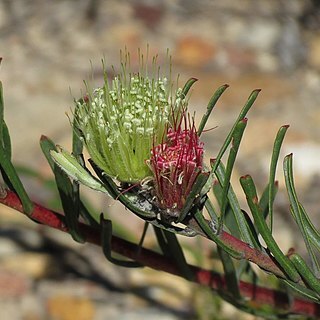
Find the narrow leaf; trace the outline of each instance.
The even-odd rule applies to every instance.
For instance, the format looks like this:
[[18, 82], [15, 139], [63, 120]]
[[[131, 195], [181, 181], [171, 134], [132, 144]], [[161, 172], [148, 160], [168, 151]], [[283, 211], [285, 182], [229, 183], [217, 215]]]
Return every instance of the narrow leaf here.
[[284, 255], [276, 242], [273, 237], [269, 229], [258, 205], [258, 199], [255, 186], [251, 177], [248, 175], [240, 178], [240, 182], [243, 189], [246, 195], [247, 202], [254, 218], [255, 224], [262, 237], [267, 245], [268, 248], [283, 269], [285, 273], [289, 276], [292, 281], [296, 282], [301, 278], [290, 260]]
[[103, 252], [108, 261], [116, 265], [129, 268], [133, 268], [142, 267], [142, 265], [138, 262], [134, 261], [122, 260], [112, 257], [112, 248], [111, 244], [112, 236], [112, 224], [110, 220], [103, 219], [103, 217], [101, 214], [101, 236], [102, 246]]
[[75, 157], [61, 148], [59, 153], [53, 150], [50, 153], [52, 158], [57, 165], [69, 176], [76, 181], [84, 185], [97, 191], [103, 192], [108, 194], [108, 192], [101, 182], [93, 176], [81, 165], [79, 163]]
[[221, 213], [219, 221], [219, 229], [223, 227], [225, 213], [228, 202], [228, 198], [227, 196], [229, 191], [230, 185], [230, 181], [232, 172], [242, 137], [247, 123], [246, 119], [242, 119], [244, 120], [239, 121], [235, 128], [233, 135], [233, 141], [232, 146], [230, 150], [225, 173], [224, 180], [222, 184], [221, 205]]
[[0, 145], [0, 164], [1, 170], [4, 174], [9, 183], [8, 183], [10, 187], [12, 187], [14, 192], [17, 194], [22, 204], [23, 208], [25, 214], [29, 215], [32, 213], [33, 209], [33, 204], [28, 196], [18, 175], [13, 165], [5, 151], [2, 145]]
[[223, 249], [229, 254], [233, 257], [237, 259], [242, 259], [243, 257], [243, 253], [239, 252], [237, 249], [225, 244], [221, 239], [218, 233], [217, 232], [217, 226], [213, 225], [213, 222], [211, 222], [211, 225], [208, 224], [201, 211], [197, 210], [194, 215], [195, 219], [201, 228], [208, 237], [210, 239]]
[[188, 79], [188, 80], [184, 86], [182, 90], [182, 93], [181, 94], [184, 99], [187, 95], [189, 91], [192, 86], [198, 79], [194, 78], [192, 78]]
[[318, 261], [311, 244], [312, 238], [308, 233], [308, 229], [310, 225], [310, 220], [306, 218], [306, 214], [304, 210], [301, 210], [301, 205], [298, 200], [297, 194], [295, 189], [293, 175], [292, 154], [285, 156], [284, 163], [284, 173], [287, 191], [289, 200], [291, 207], [291, 212], [294, 219], [297, 224], [304, 239], [305, 244], [312, 263], [313, 270], [316, 275], [320, 277], [320, 269]]
[[186, 261], [183, 251], [179, 243], [175, 234], [167, 231], [163, 229], [159, 229], [154, 226], [154, 230], [160, 247], [164, 255], [173, 261], [179, 269], [184, 278], [193, 281], [194, 276]]
[[[269, 213], [269, 185], [267, 185], [262, 194], [259, 201], [259, 206], [265, 219], [266, 219]], [[278, 182], [276, 180], [272, 189], [274, 193], [273, 196], [272, 203], [273, 205], [274, 200], [279, 188]]]
[[273, 149], [270, 166], [270, 170], [268, 188], [268, 218], [267, 223], [272, 233], [273, 227], [273, 204], [275, 192], [275, 180], [276, 170], [280, 152], [281, 147], [287, 130], [289, 126], [285, 125], [287, 126], [282, 126], [279, 130], [275, 139]]
[[0, 82], [0, 136], [2, 139], [3, 135], [3, 131], [4, 115], [4, 105], [3, 92], [3, 88], [1, 80]]
[[202, 189], [207, 181], [209, 177], [209, 173], [203, 172], [201, 172], [197, 178], [193, 186], [192, 187], [190, 194], [189, 194], [178, 218], [177, 222], [182, 222], [186, 217], [194, 203], [199, 196]]
[[8, 158], [11, 160], [11, 152], [12, 154], [11, 147], [11, 141], [9, 131], [7, 126], [5, 122], [3, 120], [2, 137], [2, 144], [5, 152]]
[[290, 261], [291, 260], [301, 276], [309, 287], [313, 290], [318, 294], [320, 299], [320, 280], [317, 278], [315, 276], [310, 269], [303, 259], [302, 259], [300, 255], [296, 254], [292, 254], [290, 257]]
[[5, 123], [4, 118], [4, 107], [3, 90], [2, 83], [0, 80], [0, 170], [2, 174], [4, 180], [8, 187], [14, 191], [18, 196], [22, 204], [23, 208], [25, 214], [30, 215], [33, 209], [33, 205], [27, 194], [19, 177], [11, 161], [11, 145], [9, 131]]
[[211, 98], [208, 104], [206, 112], [203, 116], [201, 121], [197, 132], [200, 137], [202, 133], [208, 120], [210, 115], [218, 100], [226, 89], [230, 86], [226, 84], [218, 88]]
[[74, 192], [73, 185], [68, 177], [65, 172], [60, 169], [60, 167], [56, 166], [51, 156], [51, 152], [56, 152], [56, 146], [51, 140], [44, 136], [42, 136], [40, 140], [40, 145], [43, 152], [54, 174], [56, 183], [58, 190], [61, 202], [66, 218], [66, 222], [69, 232], [74, 240], [81, 243], [85, 243], [85, 238], [81, 233], [79, 229], [78, 219], [80, 210], [85, 208], [81, 204], [75, 205], [75, 198]]
[[304, 221], [304, 226], [309, 236], [310, 240], [318, 251], [320, 251], [320, 234], [318, 230], [316, 228], [311, 221], [304, 208], [300, 203], [300, 211]]
[[257, 89], [252, 92], [249, 97], [246, 103], [240, 112], [240, 113], [233, 126], [226, 138], [222, 146], [219, 151], [214, 163], [213, 164], [211, 169], [213, 174], [217, 168], [225, 152], [232, 140], [233, 135], [237, 125], [240, 121], [244, 119], [246, 115], [252, 106], [258, 95], [261, 90]]
[[167, 241], [167, 246], [170, 251], [170, 254], [171, 258], [177, 266], [181, 272], [185, 279], [189, 280], [190, 281], [194, 280], [194, 275], [189, 266], [184, 255], [182, 248], [177, 239], [177, 236], [173, 233], [163, 230], [164, 235]]
[[[241, 239], [249, 244], [253, 247], [260, 248], [260, 244], [255, 240], [256, 236], [250, 228], [244, 215], [232, 186], [230, 186], [228, 192], [228, 199], [230, 207], [232, 210], [234, 220], [237, 225], [237, 230], [231, 230], [234, 232], [239, 233]], [[224, 185], [225, 175], [225, 168], [221, 162], [215, 173], [221, 186]]]
[[290, 288], [301, 296], [302, 296], [309, 299], [310, 300], [315, 302], [318, 303], [320, 302], [320, 299], [318, 295], [313, 291], [297, 283], [293, 282], [289, 280], [281, 279], [282, 283], [283, 282]]
[[241, 296], [239, 288], [239, 281], [237, 275], [236, 269], [232, 260], [232, 259], [229, 254], [219, 247], [218, 246], [218, 251], [223, 267], [225, 275], [226, 282], [227, 288], [229, 292], [233, 297], [233, 299], [240, 300], [241, 300]]
[[208, 198], [205, 203], [205, 206], [208, 213], [209, 213], [210, 219], [212, 222], [217, 224], [218, 222], [218, 215], [216, 209], [215, 210], [214, 206], [209, 198]]

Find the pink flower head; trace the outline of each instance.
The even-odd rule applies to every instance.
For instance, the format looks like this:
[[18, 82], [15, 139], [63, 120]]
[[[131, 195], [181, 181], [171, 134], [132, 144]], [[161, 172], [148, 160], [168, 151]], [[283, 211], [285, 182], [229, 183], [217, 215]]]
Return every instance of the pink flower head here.
[[[182, 209], [196, 179], [203, 168], [203, 154], [204, 152], [203, 143], [199, 140], [193, 120], [192, 123], [189, 117], [187, 121], [186, 113], [184, 112], [179, 122], [175, 124], [167, 130], [166, 140], [160, 144], [152, 148], [151, 157], [149, 163], [155, 179], [155, 188], [158, 205], [161, 209], [166, 210], [168, 216], [177, 217]], [[181, 127], [184, 123], [184, 128]]]

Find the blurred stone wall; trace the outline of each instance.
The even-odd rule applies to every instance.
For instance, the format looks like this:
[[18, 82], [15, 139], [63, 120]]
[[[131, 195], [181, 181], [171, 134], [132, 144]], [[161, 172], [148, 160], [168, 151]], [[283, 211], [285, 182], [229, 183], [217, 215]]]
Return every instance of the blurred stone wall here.
[[[82, 80], [87, 79], [91, 72], [91, 61], [97, 83], [101, 83], [101, 58], [105, 57], [108, 65], [118, 65], [119, 51], [125, 47], [132, 51], [132, 59], [137, 58], [137, 47], [144, 48], [149, 44], [151, 54], [158, 53], [163, 57], [168, 47], [173, 57], [174, 71], [181, 74], [182, 81], [192, 76], [200, 79], [194, 88], [191, 107], [201, 112], [216, 87], [227, 82], [232, 86], [221, 102], [220, 112], [212, 122], [220, 127], [232, 120], [252, 89], [259, 87], [264, 89], [256, 107], [261, 110], [254, 122], [263, 127], [260, 121], [272, 119], [272, 123], [266, 122], [267, 127], [289, 122], [300, 137], [315, 140], [319, 137], [317, 122], [320, 116], [317, 108], [320, 60], [319, 9], [317, 2], [307, 1], [187, 1], [114, 1], [85, 0], [75, 1], [30, 1], [26, 0], [8, 1], [2, 0], [0, 4], [0, 31], [2, 64], [1, 69], [1, 78], [4, 84], [6, 104], [6, 117], [12, 133], [14, 149], [17, 161], [37, 167], [41, 163], [39, 150], [30, 152], [41, 134], [47, 134], [59, 142], [69, 139], [70, 128], [64, 113], [70, 110], [73, 96], [78, 96], [83, 88]], [[265, 143], [263, 134], [262, 141], [251, 148], [258, 148]], [[225, 112], [230, 113], [231, 107], [234, 113], [225, 117]], [[216, 130], [213, 135], [221, 133]]]
[[[14, 161], [18, 164], [32, 168], [49, 178], [51, 173], [37, 143], [42, 133], [70, 149], [71, 129], [65, 112], [70, 113], [74, 96], [79, 96], [84, 87], [82, 79], [87, 79], [93, 71], [97, 85], [102, 82], [101, 58], [105, 58], [107, 66], [118, 66], [119, 50], [126, 48], [131, 51], [133, 64], [137, 62], [137, 48], [145, 48], [149, 44], [151, 54], [159, 53], [161, 62], [168, 48], [172, 54], [175, 74], [181, 73], [181, 84], [191, 76], [200, 79], [194, 86], [189, 108], [196, 111], [199, 119], [215, 89], [226, 82], [230, 87], [219, 102], [207, 128], [218, 127], [204, 135], [208, 158], [214, 156], [252, 89], [261, 88], [262, 92], [249, 116], [249, 123], [236, 167], [236, 175], [253, 174], [260, 191], [266, 183], [273, 139], [279, 127], [284, 124], [292, 125], [285, 140], [284, 153], [294, 152], [295, 168], [299, 190], [308, 210], [316, 217], [318, 210], [320, 164], [318, 160], [320, 153], [320, 108], [320, 6], [318, 1], [306, 0], [257, 1], [253, 0], [232, 1], [188, 0], [148, 0], [142, 1], [102, 0], [1, 0], [0, 5], [0, 55], [3, 59], [0, 70], [0, 78], [4, 85], [5, 115], [12, 137]], [[5, 230], [1, 233], [0, 255], [0, 304], [8, 313], [10, 319], [26, 319], [26, 310], [37, 319], [48, 312], [53, 319], [62, 303], [68, 300], [67, 314], [77, 301], [90, 314], [86, 319], [104, 319], [105, 309], [95, 299], [76, 301], [68, 290], [66, 298], [60, 298], [60, 291], [47, 279], [46, 268], [53, 263], [60, 263], [61, 256], [52, 255], [52, 248], [43, 255], [29, 256], [10, 237], [17, 223], [15, 214], [1, 211], [0, 220], [8, 225], [9, 233]], [[277, 207], [280, 222], [277, 226], [278, 238], [284, 250], [292, 245], [302, 246], [289, 230], [290, 222], [285, 194], [281, 191]], [[111, 298], [90, 282], [74, 282], [70, 284], [86, 294], [91, 291], [106, 305]], [[36, 182], [26, 179], [26, 185], [33, 199], [44, 203], [49, 199], [41, 181]], [[189, 308], [179, 305], [183, 313], [160, 313], [164, 319], [187, 319]], [[125, 311], [137, 303], [130, 300], [129, 304], [108, 306], [116, 316], [107, 319], [118, 319], [120, 310]], [[31, 263], [30, 271], [23, 273], [19, 268], [22, 261]], [[121, 208], [112, 202], [108, 208], [119, 216]], [[13, 280], [15, 284], [8, 303], [4, 299]], [[71, 268], [76, 274], [76, 267], [72, 264], [58, 271], [65, 275]], [[106, 209], [106, 199], [96, 201], [99, 210]], [[141, 221], [136, 221], [130, 226], [135, 231], [142, 229]], [[108, 267], [101, 256], [97, 264], [101, 270]], [[32, 236], [42, 242], [33, 244], [46, 248], [36, 231]], [[36, 280], [40, 279], [38, 290], [33, 290]], [[279, 169], [280, 186], [283, 187], [282, 173]], [[18, 220], [20, 224], [34, 227], [23, 220]], [[113, 268], [110, 272], [112, 278], [118, 272]], [[78, 247], [71, 247], [77, 258]], [[150, 319], [155, 310], [146, 311]], [[94, 255], [88, 250], [89, 261]], [[127, 319], [134, 319], [132, 312]], [[242, 192], [236, 183], [236, 191]], [[23, 233], [23, 237], [34, 238]], [[47, 309], [38, 306], [46, 304]]]

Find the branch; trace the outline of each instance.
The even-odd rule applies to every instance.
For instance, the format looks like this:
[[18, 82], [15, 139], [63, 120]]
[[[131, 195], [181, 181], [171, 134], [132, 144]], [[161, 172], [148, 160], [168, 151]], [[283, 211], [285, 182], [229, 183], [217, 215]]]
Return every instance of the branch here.
[[[298, 298], [289, 301], [287, 295], [282, 292], [253, 285], [253, 284], [240, 281], [239, 285], [241, 295], [249, 300], [248, 307], [256, 308], [261, 305], [267, 305], [278, 310], [280, 309], [284, 314], [298, 314], [315, 317], [320, 317], [320, 305], [315, 303]], [[182, 277], [180, 270], [168, 259], [160, 254], [145, 248], [141, 248], [135, 244], [115, 236], [112, 236], [112, 250], [117, 253], [131, 259], [135, 260], [148, 267]], [[194, 282], [207, 286], [218, 292], [228, 300], [228, 293], [225, 278], [218, 273], [203, 269], [192, 265], [188, 265], [195, 275]], [[37, 222], [65, 232], [68, 232], [65, 222], [65, 217], [38, 204], [34, 203], [34, 208], [29, 217]], [[7, 190], [0, 194], [0, 203], [12, 208], [23, 213], [22, 203], [14, 192]], [[82, 223], [79, 223], [79, 227], [88, 242], [101, 246], [100, 231]], [[231, 235], [225, 234], [224, 236], [230, 239]]]

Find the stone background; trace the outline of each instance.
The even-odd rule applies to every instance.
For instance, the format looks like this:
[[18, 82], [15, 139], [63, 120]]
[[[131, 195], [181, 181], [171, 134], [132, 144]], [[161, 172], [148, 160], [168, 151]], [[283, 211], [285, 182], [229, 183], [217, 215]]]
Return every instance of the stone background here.
[[[316, 1], [306, 0], [259, 1], [251, 0], [232, 1], [154, 0], [135, 1], [109, 0], [50, 1], [46, 0], [1, 0], [0, 5], [0, 54], [3, 58], [0, 71], [0, 78], [4, 85], [5, 117], [11, 133], [13, 145], [13, 156], [17, 165], [34, 170], [41, 175], [32, 178], [32, 172], [25, 172], [24, 181], [32, 198], [41, 203], [54, 205], [50, 181], [52, 177], [38, 144], [41, 134], [47, 135], [57, 143], [70, 149], [71, 131], [65, 112], [70, 112], [73, 97], [80, 94], [83, 84], [93, 70], [97, 84], [102, 82], [101, 58], [105, 57], [108, 66], [118, 65], [120, 49], [127, 47], [132, 53], [132, 58], [135, 63], [137, 47], [144, 48], [149, 44], [151, 54], [159, 53], [161, 62], [168, 47], [173, 57], [174, 74], [181, 74], [181, 83], [190, 76], [200, 79], [194, 86], [189, 108], [201, 115], [215, 89], [222, 84], [229, 83], [230, 87], [220, 100], [207, 128], [218, 127], [204, 135], [208, 158], [215, 154], [252, 89], [261, 88], [262, 92], [249, 115], [249, 121], [235, 173], [235, 189], [241, 194], [237, 180], [239, 175], [253, 174], [260, 192], [266, 183], [273, 140], [279, 127], [284, 124], [290, 124], [282, 155], [294, 152], [295, 170], [299, 194], [314, 221], [318, 222], [320, 131], [320, 93], [320, 7]], [[80, 246], [72, 242], [69, 237], [31, 223], [20, 215], [0, 207], [0, 315], [2, 319], [231, 319], [255, 319], [236, 310], [227, 304], [221, 304], [202, 289], [186, 283], [180, 279], [149, 270], [128, 271], [114, 266], [105, 261], [99, 249], [89, 245]], [[285, 192], [281, 189], [277, 203], [276, 237], [284, 251], [293, 246], [303, 251], [301, 240], [297, 236], [289, 215]], [[137, 218], [131, 216], [116, 204], [88, 193], [88, 197], [98, 211], [110, 211], [113, 217], [137, 237], [143, 225]], [[283, 190], [282, 172], [280, 164], [278, 179]]]

